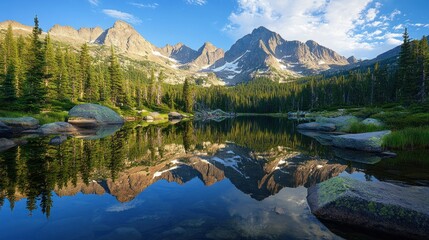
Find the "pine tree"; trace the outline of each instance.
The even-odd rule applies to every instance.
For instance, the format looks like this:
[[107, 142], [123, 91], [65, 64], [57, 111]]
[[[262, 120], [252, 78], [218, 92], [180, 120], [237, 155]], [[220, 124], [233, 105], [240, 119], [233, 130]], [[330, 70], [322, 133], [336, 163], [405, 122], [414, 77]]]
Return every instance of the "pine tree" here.
[[79, 93], [80, 99], [82, 99], [90, 102], [95, 100], [95, 84], [93, 80], [92, 61], [91, 57], [89, 53], [88, 45], [86, 43], [82, 45], [79, 58], [80, 69], [79, 89]]
[[185, 112], [191, 113], [193, 112], [194, 98], [194, 94], [192, 86], [189, 83], [188, 79], [185, 79], [185, 81], [183, 87], [183, 95], [185, 107]]
[[26, 78], [25, 85], [23, 91], [23, 100], [26, 105], [26, 110], [39, 113], [45, 102], [46, 89], [44, 86], [44, 79], [45, 77], [44, 72], [46, 63], [45, 62], [45, 56], [43, 50], [43, 43], [40, 41], [39, 36], [42, 31], [39, 27], [39, 22], [37, 16], [34, 19], [34, 27], [32, 33], [28, 64], [29, 62], [29, 67], [26, 73]]
[[15, 102], [17, 98], [15, 86], [16, 72], [15, 64], [12, 60], [8, 65], [6, 74], [4, 82], [1, 89], [2, 91], [2, 101], [5, 105], [3, 106], [8, 107]]
[[151, 71], [151, 75], [149, 81], [148, 94], [147, 92], [148, 98], [148, 105], [153, 105], [155, 101], [155, 74], [153, 68]]
[[403, 45], [402, 43], [399, 59], [398, 81], [399, 85], [398, 93], [399, 97], [402, 101], [409, 102], [413, 96], [412, 95], [414, 87], [414, 82], [410, 79], [413, 74], [413, 70], [412, 72], [413, 65], [412, 50], [411, 41], [408, 34], [407, 28], [406, 27], [403, 36]]
[[122, 106], [127, 103], [126, 102], [126, 98], [125, 93], [123, 87], [123, 82], [121, 72], [120, 65], [114, 51], [113, 45], [111, 48], [111, 53], [109, 70], [111, 85], [111, 102], [117, 106]]
[[45, 69], [45, 86], [47, 90], [47, 95], [46, 97], [49, 102], [53, 100], [57, 97], [57, 87], [58, 85], [56, 77], [55, 77], [57, 73], [57, 65], [55, 55], [54, 47], [51, 41], [51, 39], [49, 33], [48, 33], [45, 38], [45, 43], [44, 41], [45, 49], [45, 62], [46, 60]]
[[427, 89], [426, 83], [428, 79], [429, 51], [428, 41], [426, 36], [424, 36], [419, 43], [419, 49], [417, 61], [418, 75], [418, 91], [417, 95], [418, 101], [423, 102], [425, 101], [427, 96], [426, 95]]

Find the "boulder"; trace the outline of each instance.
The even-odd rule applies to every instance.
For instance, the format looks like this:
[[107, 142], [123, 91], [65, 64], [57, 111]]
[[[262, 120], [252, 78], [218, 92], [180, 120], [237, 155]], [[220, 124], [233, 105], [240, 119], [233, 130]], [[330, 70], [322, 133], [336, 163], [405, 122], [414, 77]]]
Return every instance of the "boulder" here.
[[336, 128], [335, 124], [329, 123], [322, 123], [314, 122], [311, 122], [307, 123], [303, 123], [298, 125], [297, 128], [302, 130], [306, 130], [319, 131], [331, 132], [336, 130]]
[[37, 129], [39, 126], [39, 121], [36, 119], [32, 117], [21, 117], [17, 118], [0, 118], [1, 123], [2, 122], [13, 129], [23, 130], [32, 129]]
[[429, 210], [428, 206], [429, 192], [429, 187], [407, 186], [398, 186], [390, 183], [382, 182], [363, 182], [347, 177], [334, 177], [324, 182], [308, 188], [307, 200], [312, 213], [320, 219], [341, 224], [362, 228], [369, 233], [380, 233], [410, 239], [408, 238], [424, 239], [427, 235], [427, 231], [429, 228]]
[[63, 135], [59, 135], [61, 136], [56, 136], [51, 139], [49, 143], [51, 145], [60, 145], [67, 140], [67, 136]]
[[53, 123], [45, 124], [40, 127], [39, 130], [42, 134], [49, 134], [68, 133], [75, 133], [78, 131], [76, 127], [69, 123], [65, 122], [55, 122]]
[[123, 118], [116, 113], [116, 112], [109, 108], [101, 105], [95, 104], [80, 104], [82, 105], [77, 105], [70, 110], [68, 116], [68, 122], [72, 124], [87, 127], [85, 126], [91, 127], [99, 125], [110, 125], [123, 124], [124, 122]]
[[16, 146], [15, 142], [9, 139], [4, 138], [0, 138], [0, 151], [3, 151], [13, 147]]
[[333, 124], [335, 125], [337, 130], [340, 131], [346, 132], [349, 130], [352, 123], [359, 122], [359, 121], [356, 117], [352, 116], [340, 116], [338, 117], [331, 118], [323, 117], [318, 117], [316, 120], [316, 122], [321, 123], [328, 123]]
[[387, 135], [391, 133], [391, 131], [387, 130], [383, 131], [365, 133], [353, 134], [349, 134], [341, 135], [333, 137], [333, 141], [332, 142], [335, 147], [352, 149], [371, 152], [383, 152], [382, 145], [382, 138]]
[[363, 120], [362, 123], [363, 124], [368, 125], [383, 126], [383, 123], [380, 121], [376, 119], [372, 118], [367, 118]]
[[11, 128], [2, 122], [0, 120], [0, 137], [4, 137], [8, 138], [12, 137], [13, 133]]
[[176, 119], [181, 119], [183, 118], [182, 114], [181, 114], [177, 112], [171, 112], [168, 114], [168, 118], [170, 119], [174, 119], [178, 120]]

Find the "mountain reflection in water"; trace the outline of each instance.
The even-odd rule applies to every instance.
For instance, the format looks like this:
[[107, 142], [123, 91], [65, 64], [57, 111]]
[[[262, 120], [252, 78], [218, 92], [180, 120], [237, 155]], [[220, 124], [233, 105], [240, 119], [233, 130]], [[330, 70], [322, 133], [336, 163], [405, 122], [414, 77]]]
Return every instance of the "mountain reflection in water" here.
[[[333, 177], [344, 174], [368, 180], [399, 181], [420, 185], [427, 183], [426, 174], [428, 167], [424, 164], [417, 176], [408, 174], [392, 174], [389, 169], [401, 168], [404, 173], [412, 167], [402, 163], [384, 164], [382, 171], [378, 165], [349, 162], [349, 153], [335, 151], [295, 131], [295, 123], [284, 118], [233, 118], [222, 122], [183, 122], [173, 125], [169, 124], [142, 126], [135, 123], [129, 124], [103, 138], [71, 138], [57, 146], [49, 145], [50, 138], [30, 138], [26, 144], [0, 153], [0, 217], [9, 219], [12, 223], [0, 225], [0, 236], [24, 239], [36, 230], [47, 233], [39, 239], [55, 239], [70, 230], [62, 224], [82, 225], [87, 224], [92, 227], [82, 226], [83, 232], [70, 234], [70, 239], [81, 237], [92, 239], [118, 239], [125, 236], [137, 236], [163, 239], [173, 235], [188, 238], [219, 238], [223, 236], [276, 238], [288, 236], [294, 238], [337, 238], [310, 213], [306, 205], [306, 188]], [[66, 223], [51, 220], [65, 217], [71, 211], [82, 212], [86, 205], [93, 206], [79, 217], [73, 218], [68, 217]], [[26, 213], [38, 219], [42, 215], [49, 217], [48, 226], [39, 226], [27, 216], [21, 216]], [[14, 229], [13, 221], [29, 225], [28, 230], [19, 234]], [[287, 223], [306, 226], [299, 229], [283, 224], [287, 217]], [[13, 211], [6, 211], [6, 201]], [[115, 202], [105, 196], [114, 196]], [[96, 196], [95, 200], [83, 196]]]

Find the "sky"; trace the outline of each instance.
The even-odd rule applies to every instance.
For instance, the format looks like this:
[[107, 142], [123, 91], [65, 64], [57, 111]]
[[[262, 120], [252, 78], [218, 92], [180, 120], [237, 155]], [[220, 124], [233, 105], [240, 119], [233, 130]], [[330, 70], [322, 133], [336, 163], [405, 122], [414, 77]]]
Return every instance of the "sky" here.
[[43, 30], [47, 32], [54, 24], [67, 25], [76, 28], [97, 26], [107, 29], [118, 19], [129, 22], [147, 40], [159, 47], [169, 44], [183, 43], [196, 50], [208, 41], [221, 48], [228, 50], [236, 40], [251, 32], [255, 28], [262, 26], [278, 33], [286, 40], [298, 40], [302, 41], [313, 40], [324, 46], [328, 47], [347, 57], [354, 55], [360, 59], [372, 58], [400, 44], [404, 27], [408, 28], [411, 38], [419, 39], [424, 35], [429, 35], [429, 0], [39, 0], [15, 0], [11, 1], [0, 1], [0, 9], [5, 9], [0, 16], [0, 21], [13, 20], [29, 25], [33, 25], [33, 19], [36, 14]]

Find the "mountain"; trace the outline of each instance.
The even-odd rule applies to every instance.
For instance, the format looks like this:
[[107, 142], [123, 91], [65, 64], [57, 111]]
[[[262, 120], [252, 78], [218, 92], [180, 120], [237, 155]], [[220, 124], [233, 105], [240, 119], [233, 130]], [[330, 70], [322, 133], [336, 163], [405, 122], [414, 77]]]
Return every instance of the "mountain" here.
[[296, 77], [313, 74], [329, 69], [332, 67], [350, 64], [345, 57], [341, 56], [332, 50], [322, 46], [311, 40], [304, 43], [297, 41], [286, 41], [278, 34], [269, 30], [264, 27], [259, 27], [247, 35], [240, 39], [225, 53], [225, 57], [216, 63], [210, 70], [214, 72], [221, 78], [227, 81], [228, 83], [233, 84], [245, 81], [256, 75], [268, 76], [276, 78], [285, 78]]
[[[299, 41], [288, 41], [284, 39], [277, 33], [271, 31], [264, 27], [259, 27], [240, 39], [226, 52], [209, 42], [204, 43], [197, 51], [181, 43], [174, 45], [167, 45], [161, 48], [156, 47], [137, 32], [130, 24], [119, 20], [110, 28], [104, 30], [99, 27], [75, 29], [69, 26], [54, 25], [48, 32], [54, 40], [66, 43], [78, 50], [83, 43], [89, 43], [95, 51], [97, 46], [114, 46], [118, 54], [134, 61], [147, 61], [146, 66], [156, 68], [157, 72], [163, 71], [166, 77], [164, 81], [173, 84], [183, 82], [185, 78], [190, 77], [197, 79], [203, 78], [207, 84], [220, 84], [219, 79], [228, 84], [235, 84], [248, 81], [256, 76], [265, 76], [277, 81], [288, 81], [292, 78], [314, 74], [330, 69], [337, 69], [341, 67], [360, 63], [354, 57], [347, 59], [330, 49], [320, 45], [316, 42], [311, 40], [304, 43]], [[13, 21], [0, 22], [0, 29], [6, 29], [10, 23], [16, 33], [30, 35], [32, 28]], [[109, 54], [109, 51], [97, 51], [98, 54]]]

